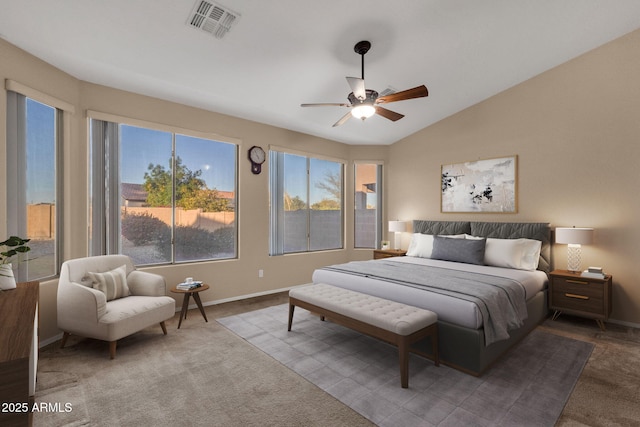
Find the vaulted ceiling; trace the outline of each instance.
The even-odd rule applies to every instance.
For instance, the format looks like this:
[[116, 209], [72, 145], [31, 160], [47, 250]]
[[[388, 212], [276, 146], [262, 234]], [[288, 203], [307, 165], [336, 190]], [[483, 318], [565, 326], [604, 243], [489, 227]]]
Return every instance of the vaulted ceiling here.
[[[405, 0], [392, 2], [388, 0], [222, 0], [211, 2], [237, 18], [222, 39], [188, 24], [200, 0], [0, 0], [0, 37], [81, 80], [143, 94], [351, 144], [391, 144], [442, 119], [640, 27], [640, 0]], [[387, 108], [406, 116], [395, 123], [377, 115], [363, 122], [354, 118], [337, 127], [331, 126], [349, 110], [345, 107], [300, 108], [300, 103], [323, 102], [345, 102], [350, 89], [345, 76], [361, 77], [361, 59], [353, 47], [361, 39], [373, 43], [365, 58], [365, 87], [381, 92], [389, 89], [399, 91], [423, 84], [429, 88], [429, 97], [386, 104]]]

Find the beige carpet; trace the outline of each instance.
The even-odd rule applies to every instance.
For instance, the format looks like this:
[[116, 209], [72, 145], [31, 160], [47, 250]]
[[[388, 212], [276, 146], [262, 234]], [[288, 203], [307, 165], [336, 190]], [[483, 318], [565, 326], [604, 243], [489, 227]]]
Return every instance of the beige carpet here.
[[537, 329], [582, 340], [595, 344], [594, 350], [556, 426], [561, 427], [592, 426], [604, 427], [617, 426], [640, 427], [640, 329], [608, 323], [606, 331], [600, 331], [593, 320], [563, 315], [557, 321], [547, 320]]
[[159, 325], [120, 341], [116, 360], [109, 360], [107, 343], [91, 340], [73, 340], [66, 349], [51, 348], [41, 352], [38, 373], [36, 402], [71, 404], [71, 412], [34, 413], [34, 426], [287, 426], [370, 426], [369, 421], [232, 333], [212, 319], [206, 324], [198, 312], [192, 310], [179, 331], [175, 319], [167, 323], [169, 335], [163, 336]]

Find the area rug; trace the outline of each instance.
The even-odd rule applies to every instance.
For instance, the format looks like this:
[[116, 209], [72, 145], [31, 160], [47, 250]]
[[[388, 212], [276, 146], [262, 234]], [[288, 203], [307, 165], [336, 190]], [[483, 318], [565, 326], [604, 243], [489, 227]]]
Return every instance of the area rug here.
[[400, 387], [398, 359], [396, 348], [333, 323], [320, 321], [318, 317], [299, 307], [295, 313], [292, 331], [287, 331], [288, 305], [284, 304], [255, 311], [218, 319], [219, 323], [359, 413], [379, 426], [497, 426], [553, 426], [560, 415], [593, 349], [593, 344], [535, 330], [500, 359], [490, 370], [480, 377], [474, 377], [445, 366], [435, 367], [431, 361], [412, 355], [410, 361], [408, 390]]

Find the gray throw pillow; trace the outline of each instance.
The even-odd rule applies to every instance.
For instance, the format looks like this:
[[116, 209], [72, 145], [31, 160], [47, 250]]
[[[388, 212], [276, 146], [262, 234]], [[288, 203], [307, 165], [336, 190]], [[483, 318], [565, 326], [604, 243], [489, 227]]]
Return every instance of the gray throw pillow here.
[[433, 250], [431, 258], [435, 259], [473, 264], [480, 265], [484, 265], [484, 258], [486, 239], [454, 239], [438, 236], [434, 236]]

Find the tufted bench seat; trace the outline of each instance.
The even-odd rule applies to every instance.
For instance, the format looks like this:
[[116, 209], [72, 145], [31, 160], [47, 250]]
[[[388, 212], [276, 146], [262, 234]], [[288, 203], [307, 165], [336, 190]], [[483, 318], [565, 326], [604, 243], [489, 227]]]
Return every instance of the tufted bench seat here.
[[296, 306], [303, 308], [320, 315], [322, 320], [326, 317], [337, 323], [357, 331], [385, 341], [397, 346], [399, 350], [401, 385], [404, 389], [408, 387], [408, 369], [410, 345], [426, 337], [430, 337], [432, 343], [434, 364], [439, 367], [437, 324], [437, 315], [431, 311], [325, 284], [316, 284], [293, 289], [289, 293], [289, 309], [288, 330], [291, 331], [294, 311]]

